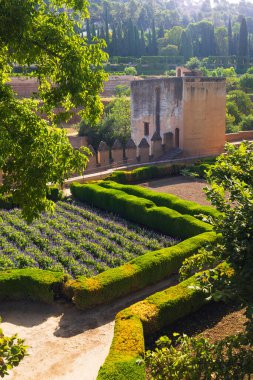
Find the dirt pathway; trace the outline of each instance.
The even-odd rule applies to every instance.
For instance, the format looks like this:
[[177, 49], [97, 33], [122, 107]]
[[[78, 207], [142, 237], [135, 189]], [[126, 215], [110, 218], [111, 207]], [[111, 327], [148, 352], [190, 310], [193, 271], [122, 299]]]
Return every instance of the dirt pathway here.
[[58, 302], [53, 305], [47, 305], [29, 302], [3, 302], [0, 306], [0, 314], [4, 320], [1, 326], [5, 335], [11, 335], [16, 333], [27, 341], [29, 355], [10, 374], [6, 379], [13, 380], [95, 380], [100, 367], [103, 363], [109, 351], [113, 335], [114, 319], [117, 312], [157, 291], [162, 290], [176, 283], [175, 276], [160, 283], [145, 289], [106, 306], [99, 307], [89, 311], [79, 311], [73, 305], [62, 302]]
[[141, 184], [141, 186], [147, 187], [158, 192], [170, 193], [178, 196], [184, 199], [193, 201], [203, 205], [210, 205], [210, 202], [206, 198], [205, 194], [202, 189], [206, 186], [206, 181], [198, 178], [185, 177], [183, 176], [176, 176], [157, 180], [152, 180]]

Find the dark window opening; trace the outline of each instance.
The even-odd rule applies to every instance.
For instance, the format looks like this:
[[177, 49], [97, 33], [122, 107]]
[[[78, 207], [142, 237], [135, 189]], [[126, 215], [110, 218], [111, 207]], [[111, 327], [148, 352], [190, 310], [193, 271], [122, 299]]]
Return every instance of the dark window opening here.
[[148, 122], [144, 122], [144, 136], [149, 136], [149, 123]]
[[156, 88], [155, 93], [156, 102], [155, 115], [156, 130], [159, 134], [160, 132], [160, 88]]

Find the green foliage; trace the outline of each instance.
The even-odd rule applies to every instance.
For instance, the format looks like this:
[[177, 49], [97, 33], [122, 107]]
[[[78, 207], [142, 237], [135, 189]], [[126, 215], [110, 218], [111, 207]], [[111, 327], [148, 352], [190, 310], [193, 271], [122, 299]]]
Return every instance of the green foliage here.
[[244, 91], [246, 91], [251, 92], [253, 89], [253, 74], [246, 73], [240, 77], [239, 82], [240, 88]]
[[153, 352], [149, 350], [146, 354], [146, 358], [151, 374], [151, 379], [176, 380], [188, 379], [191, 380], [196, 380], [200, 379], [211, 380], [215, 378], [223, 380], [230, 379], [242, 379], [249, 376], [253, 370], [252, 357], [253, 353], [251, 348], [244, 345], [247, 343], [244, 336], [240, 334], [236, 336], [231, 336], [213, 344], [204, 338], [191, 338], [186, 335], [181, 335], [174, 333], [174, 342], [167, 337], [162, 337], [156, 342], [157, 348]]
[[151, 334], [172, 322], [187, 315], [191, 312], [199, 308], [205, 301], [203, 295], [199, 291], [189, 288], [189, 284], [194, 282], [194, 278], [191, 279], [153, 295], [133, 305], [117, 314], [115, 322], [114, 338], [109, 353], [104, 364], [101, 368], [97, 379], [106, 380], [112, 379], [117, 380], [131, 379], [136, 380], [145, 379], [145, 363], [143, 359], [144, 355], [144, 344], [143, 329], [145, 334]]
[[66, 274], [63, 273], [53, 272], [43, 270], [28, 268], [30, 269], [20, 269], [0, 271], [0, 300], [24, 300], [29, 299], [48, 303], [52, 303], [55, 298], [62, 295], [62, 287], [67, 278]]
[[115, 171], [107, 178], [111, 181], [120, 182], [118, 183], [127, 184], [136, 183], [157, 178], [161, 178], [167, 176], [172, 176], [180, 173], [180, 171], [184, 165], [178, 164], [173, 165], [169, 164], [170, 165], [158, 165], [160, 166], [155, 165], [143, 167], [138, 168], [131, 171]]
[[199, 69], [201, 67], [201, 63], [199, 59], [196, 57], [192, 57], [186, 62], [185, 66], [189, 69], [195, 70], [193, 69]]
[[63, 191], [59, 189], [59, 187], [55, 185], [53, 186], [49, 186], [47, 189], [47, 193], [46, 195], [47, 199], [51, 200], [55, 202], [63, 199]]
[[100, 186], [111, 189], [119, 190], [131, 195], [138, 197], [144, 198], [153, 202], [156, 206], [163, 207], [167, 207], [180, 213], [195, 216], [199, 214], [203, 214], [209, 216], [217, 217], [218, 215], [217, 211], [213, 208], [208, 206], [202, 206], [197, 203], [191, 201], [187, 201], [180, 198], [174, 195], [165, 193], [159, 193], [155, 191], [138, 186], [130, 185], [124, 185], [113, 182], [107, 181], [100, 182]]
[[243, 114], [247, 114], [251, 113], [251, 101], [249, 95], [248, 95], [243, 91], [239, 90], [235, 90], [230, 92], [229, 93], [227, 97], [227, 98], [229, 102], [234, 102], [234, 103], [238, 108], [239, 112]]
[[240, 129], [243, 131], [248, 131], [253, 130], [253, 115], [251, 114], [247, 116], [245, 116], [243, 117], [241, 122], [240, 125]]
[[0, 328], [0, 377], [4, 377], [4, 376], [9, 374], [9, 370], [10, 370], [14, 367], [16, 367], [26, 354], [27, 348], [28, 347], [24, 345], [24, 340], [21, 339], [16, 336], [18, 335], [14, 335], [10, 337], [8, 337], [4, 336], [2, 331]]
[[[1, 120], [0, 139], [0, 167], [4, 174], [4, 181], [3, 192], [13, 192], [14, 201], [20, 205], [27, 220], [37, 216], [41, 211], [52, 209], [53, 204], [46, 199], [46, 193], [47, 183], [61, 183], [73, 172], [82, 172], [87, 162], [87, 150], [82, 152], [73, 149], [63, 131], [56, 130], [55, 126], [58, 122], [68, 120], [73, 113], [73, 109], [80, 107], [82, 116], [93, 121], [98, 118], [102, 110], [102, 104], [99, 97], [105, 77], [102, 66], [107, 56], [102, 50], [104, 42], [97, 40], [88, 46], [87, 40], [78, 33], [78, 24], [76, 18], [82, 19], [88, 16], [87, 7], [87, 2], [83, 0], [69, 0], [64, 4], [75, 9], [74, 13], [56, 12], [57, 8], [62, 6], [64, 2], [60, 0], [45, 1], [26, 0], [22, 1], [0, 2], [0, 37], [1, 41], [0, 78], [0, 116]], [[39, 88], [34, 100], [18, 99], [7, 82], [12, 71], [9, 62], [26, 67], [36, 63], [36, 70], [32, 73], [33, 77], [38, 78]], [[63, 110], [58, 115], [53, 111], [58, 107]], [[47, 115], [48, 121], [41, 119], [42, 112]]]
[[85, 120], [81, 120], [80, 126], [79, 135], [83, 135], [88, 137], [89, 144], [91, 144], [97, 150], [100, 141], [105, 141], [111, 147], [116, 139], [119, 139], [124, 145], [128, 138], [129, 139], [131, 134], [130, 107], [130, 98], [122, 94], [121, 94], [115, 98], [106, 106], [104, 114], [102, 118], [98, 123], [91, 125], [92, 124], [87, 124]]
[[127, 75], [133, 75], [133, 76], [137, 75], [137, 71], [135, 67], [127, 67], [124, 69], [124, 73]]
[[250, 296], [246, 291], [250, 285], [253, 274], [252, 255], [252, 244], [251, 237], [253, 233], [252, 228], [253, 215], [252, 211], [253, 193], [252, 171], [253, 161], [253, 144], [248, 142], [243, 142], [238, 148], [230, 144], [226, 144], [226, 154], [222, 154], [217, 160], [217, 162], [210, 171], [207, 178], [210, 188], [206, 190], [207, 196], [216, 207], [222, 214], [221, 218], [215, 221], [214, 226], [216, 232], [222, 234], [222, 240], [220, 249], [219, 249], [222, 259], [227, 261], [227, 262], [235, 272], [234, 293], [249, 300]]
[[218, 237], [214, 234], [209, 232], [188, 239], [172, 247], [161, 249], [157, 251], [149, 252], [135, 259], [124, 265], [117, 268], [110, 269], [94, 277], [89, 279], [81, 277], [77, 280], [68, 282], [65, 287], [65, 292], [71, 298], [73, 297], [74, 302], [79, 309], [86, 309], [93, 306], [109, 302], [115, 299], [131, 293], [146, 286], [159, 281], [178, 270], [184, 260], [195, 253], [207, 242], [211, 244], [215, 242]]
[[115, 95], [119, 97], [124, 95], [125, 96], [130, 96], [131, 91], [129, 86], [125, 85], [117, 85], [115, 88]]

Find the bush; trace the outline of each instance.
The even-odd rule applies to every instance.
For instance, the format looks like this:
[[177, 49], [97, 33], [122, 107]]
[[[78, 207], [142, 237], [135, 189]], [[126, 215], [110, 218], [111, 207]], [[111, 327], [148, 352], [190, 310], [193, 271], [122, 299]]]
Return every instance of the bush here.
[[124, 265], [117, 268], [110, 269], [92, 278], [87, 278], [81, 277], [75, 281], [71, 280], [65, 284], [65, 293], [68, 298], [73, 298], [74, 302], [79, 309], [86, 309], [93, 306], [109, 302], [115, 299], [126, 295], [132, 292], [143, 288], [148, 285], [160, 281], [171, 274], [177, 272], [185, 259], [191, 256], [199, 250], [206, 242], [213, 243], [217, 241], [217, 236], [212, 232], [204, 233], [186, 240], [172, 247], [165, 248], [157, 251], [149, 252], [135, 259]]
[[193, 287], [190, 290], [189, 285], [194, 284], [195, 276], [186, 281], [155, 294], [133, 305], [117, 314], [115, 322], [115, 331], [113, 341], [108, 355], [104, 364], [99, 371], [98, 380], [126, 380], [124, 379], [142, 380], [146, 379], [144, 361], [144, 340], [143, 333], [150, 334], [200, 308], [205, 302], [204, 295]]
[[[215, 210], [210, 207], [204, 206], [200, 206], [193, 202], [184, 201], [177, 197], [173, 196], [169, 196], [141, 188], [142, 187], [127, 185], [121, 185], [114, 182], [101, 182], [100, 186], [96, 184], [88, 185], [90, 184], [81, 185], [75, 182], [71, 186], [72, 195], [79, 200], [87, 202], [92, 205], [114, 213], [126, 218], [131, 221], [144, 225], [173, 237], [186, 238], [211, 230], [211, 225], [198, 220], [190, 215], [181, 215], [179, 212], [181, 208], [185, 214], [206, 212], [209, 216], [212, 212], [215, 216]], [[156, 207], [158, 206], [166, 206], [164, 207]]]
[[243, 117], [241, 122], [240, 124], [240, 128], [242, 131], [246, 131], [253, 130], [253, 115], [248, 115]]
[[[156, 206], [167, 207], [176, 211], [182, 214], [195, 215], [200, 214], [209, 215], [214, 217], [218, 217], [219, 213], [213, 207], [207, 206], [202, 206], [197, 203], [191, 201], [187, 201], [182, 199], [181, 198], [171, 194], [161, 193], [140, 187], [141, 186], [124, 185], [113, 182], [107, 181], [101, 181], [100, 186], [107, 188], [114, 189], [118, 190], [123, 191], [128, 194], [134, 195], [138, 197], [144, 198], [153, 202]], [[206, 163], [202, 165], [207, 165]], [[200, 168], [203, 169], [203, 167]]]
[[63, 199], [63, 194], [62, 189], [61, 191], [57, 185], [52, 185], [47, 188], [47, 195], [46, 193], [47, 199], [54, 201], [55, 202], [56, 202]]
[[8, 195], [4, 195], [0, 194], [0, 209], [4, 209], [9, 210], [15, 207], [16, 207], [16, 206], [13, 200], [13, 195], [11, 194]]
[[124, 73], [127, 75], [133, 75], [133, 76], [137, 75], [137, 69], [136, 71], [135, 67], [133, 67], [129, 66], [131, 67], [127, 67], [124, 69]]
[[108, 179], [112, 181], [118, 182], [123, 184], [127, 184], [136, 183], [152, 179], [159, 178], [176, 175], [180, 173], [181, 169], [186, 166], [183, 164], [176, 164], [172, 165], [171, 164], [167, 165], [156, 166], [156, 165], [140, 167], [131, 171], [115, 171], [110, 175]]
[[0, 271], [0, 301], [5, 300], [24, 300], [29, 299], [49, 303], [53, 302], [54, 298], [61, 297], [63, 285], [67, 278], [66, 274], [61, 273], [29, 268], [30, 269], [19, 269]]

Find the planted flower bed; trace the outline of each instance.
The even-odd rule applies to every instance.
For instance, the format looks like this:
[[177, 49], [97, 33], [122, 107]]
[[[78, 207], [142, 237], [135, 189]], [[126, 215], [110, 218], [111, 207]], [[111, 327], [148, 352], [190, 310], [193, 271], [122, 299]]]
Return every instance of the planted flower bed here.
[[177, 240], [140, 227], [108, 213], [103, 212], [77, 204], [72, 204], [65, 202], [58, 202], [54, 215], [44, 215], [32, 224], [28, 225], [21, 219], [21, 213], [17, 210], [8, 211], [0, 210], [1, 229], [0, 234], [0, 269], [34, 267], [59, 271], [64, 271], [75, 277], [79, 275], [92, 276], [109, 268], [116, 267], [148, 251], [153, 251], [176, 244]]

